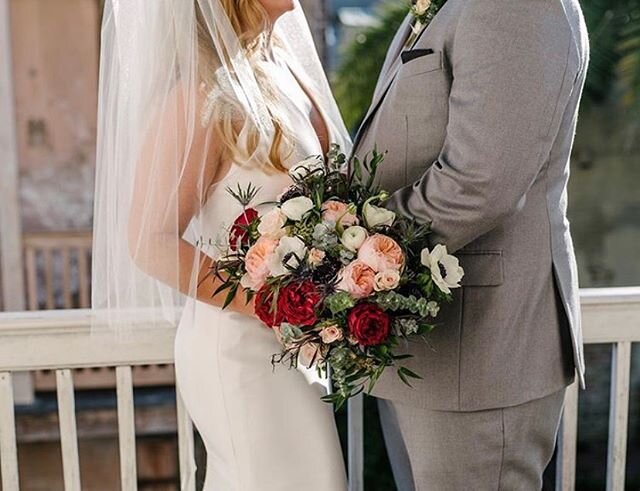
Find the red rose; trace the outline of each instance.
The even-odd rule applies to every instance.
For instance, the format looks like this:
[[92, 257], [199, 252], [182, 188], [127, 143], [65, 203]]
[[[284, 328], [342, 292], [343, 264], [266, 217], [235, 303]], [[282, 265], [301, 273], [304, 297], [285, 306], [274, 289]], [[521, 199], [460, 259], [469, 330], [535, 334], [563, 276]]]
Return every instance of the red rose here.
[[275, 326], [279, 326], [284, 320], [282, 310], [276, 305], [274, 305], [273, 293], [270, 286], [264, 285], [257, 293], [255, 297], [254, 308], [256, 314], [260, 320], [268, 326], [272, 328]]
[[391, 321], [388, 315], [378, 306], [370, 303], [362, 303], [355, 306], [349, 313], [347, 317], [348, 326], [351, 333], [358, 343], [364, 346], [373, 346], [381, 344], [387, 340], [390, 334], [391, 326]]
[[249, 244], [248, 228], [253, 221], [258, 218], [258, 211], [252, 208], [247, 208], [234, 222], [230, 230], [229, 241], [230, 249], [236, 251], [239, 245], [245, 246]]
[[303, 282], [291, 283], [280, 289], [278, 301], [278, 306], [285, 320], [293, 325], [302, 326], [311, 326], [317, 321], [316, 308], [321, 300], [321, 296], [313, 282], [309, 281], [301, 281]]

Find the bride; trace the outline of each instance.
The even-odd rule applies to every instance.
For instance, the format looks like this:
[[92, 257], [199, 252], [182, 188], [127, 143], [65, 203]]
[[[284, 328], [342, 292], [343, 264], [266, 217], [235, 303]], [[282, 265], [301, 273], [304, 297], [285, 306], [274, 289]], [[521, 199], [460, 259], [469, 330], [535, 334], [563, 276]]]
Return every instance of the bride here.
[[[230, 192], [252, 185], [256, 194], [252, 203], [272, 203], [291, 181], [288, 171], [307, 156], [327, 153], [330, 143], [339, 143], [348, 153], [350, 143], [315, 50], [298, 0], [107, 0], [102, 34], [97, 166], [94, 229], [93, 302], [95, 322], [115, 328], [121, 342], [126, 343], [132, 330], [168, 321], [176, 325], [175, 358], [177, 389], [208, 450], [205, 490], [339, 491], [346, 489], [344, 466], [331, 406], [319, 400], [325, 388], [299, 370], [272, 369], [270, 357], [280, 349], [275, 333], [260, 323], [240, 292], [225, 310], [221, 308], [228, 292], [216, 292], [221, 283], [208, 272], [228, 244], [229, 232], [244, 211]], [[194, 468], [182, 483], [191, 487]]]

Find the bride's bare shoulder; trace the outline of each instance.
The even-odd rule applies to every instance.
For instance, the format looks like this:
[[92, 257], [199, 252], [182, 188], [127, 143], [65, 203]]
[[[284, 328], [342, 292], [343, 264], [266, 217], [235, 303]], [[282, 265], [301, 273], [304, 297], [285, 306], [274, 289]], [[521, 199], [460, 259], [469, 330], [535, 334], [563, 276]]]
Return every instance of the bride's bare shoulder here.
[[215, 137], [213, 128], [201, 124], [200, 115], [206, 102], [207, 93], [198, 85], [178, 80], [162, 100], [149, 111], [144, 142], [140, 149], [138, 161], [140, 167], [148, 167], [153, 164], [156, 168], [162, 168], [161, 163], [166, 160], [163, 167], [170, 169], [178, 166], [184, 181], [188, 181], [189, 176], [202, 178], [206, 184], [216, 179], [220, 172], [221, 162], [221, 140]]

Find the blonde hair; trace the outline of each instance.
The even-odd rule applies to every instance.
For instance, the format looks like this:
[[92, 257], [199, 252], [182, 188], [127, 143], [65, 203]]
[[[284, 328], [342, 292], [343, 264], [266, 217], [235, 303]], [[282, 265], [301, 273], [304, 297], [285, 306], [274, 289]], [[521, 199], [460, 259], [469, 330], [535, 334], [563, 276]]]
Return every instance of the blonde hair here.
[[[287, 172], [284, 161], [290, 154], [292, 149], [282, 122], [277, 116], [275, 91], [268, 75], [256, 61], [265, 57], [272, 43], [271, 28], [267, 13], [258, 0], [218, 0], [223, 7], [254, 72], [275, 129], [268, 154], [268, 162], [262, 164], [266, 171]], [[241, 155], [236, 161], [243, 162], [242, 152], [249, 156], [255, 154], [259, 141], [258, 128], [249, 126], [247, 140], [243, 144], [239, 141], [240, 131], [246, 122], [246, 115], [238, 112], [240, 106], [229, 91], [224, 89], [217, 91], [218, 96], [227, 100], [217, 100], [213, 102], [211, 122], [223, 141], [223, 157], [232, 159]], [[199, 77], [208, 91], [214, 91], [220, 84], [215, 75], [222, 62], [215, 48], [208, 25], [196, 0], [197, 37], [198, 43], [198, 67]]]

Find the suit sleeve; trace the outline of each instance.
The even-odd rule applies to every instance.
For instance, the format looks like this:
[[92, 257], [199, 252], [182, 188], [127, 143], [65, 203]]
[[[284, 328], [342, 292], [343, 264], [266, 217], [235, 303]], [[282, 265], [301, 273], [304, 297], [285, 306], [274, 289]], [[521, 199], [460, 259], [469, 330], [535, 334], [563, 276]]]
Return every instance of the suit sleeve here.
[[421, 223], [431, 223], [434, 243], [445, 243], [451, 251], [458, 250], [494, 228], [524, 204], [527, 192], [547, 160], [565, 108], [569, 100], [573, 79], [569, 74], [569, 56], [572, 39], [570, 28], [565, 19], [549, 11], [550, 2], [542, 0], [470, 0], [461, 15], [449, 57], [453, 78], [449, 101], [449, 118], [444, 145], [437, 160], [418, 181], [395, 192], [387, 203], [387, 207], [405, 216], [414, 217]]

